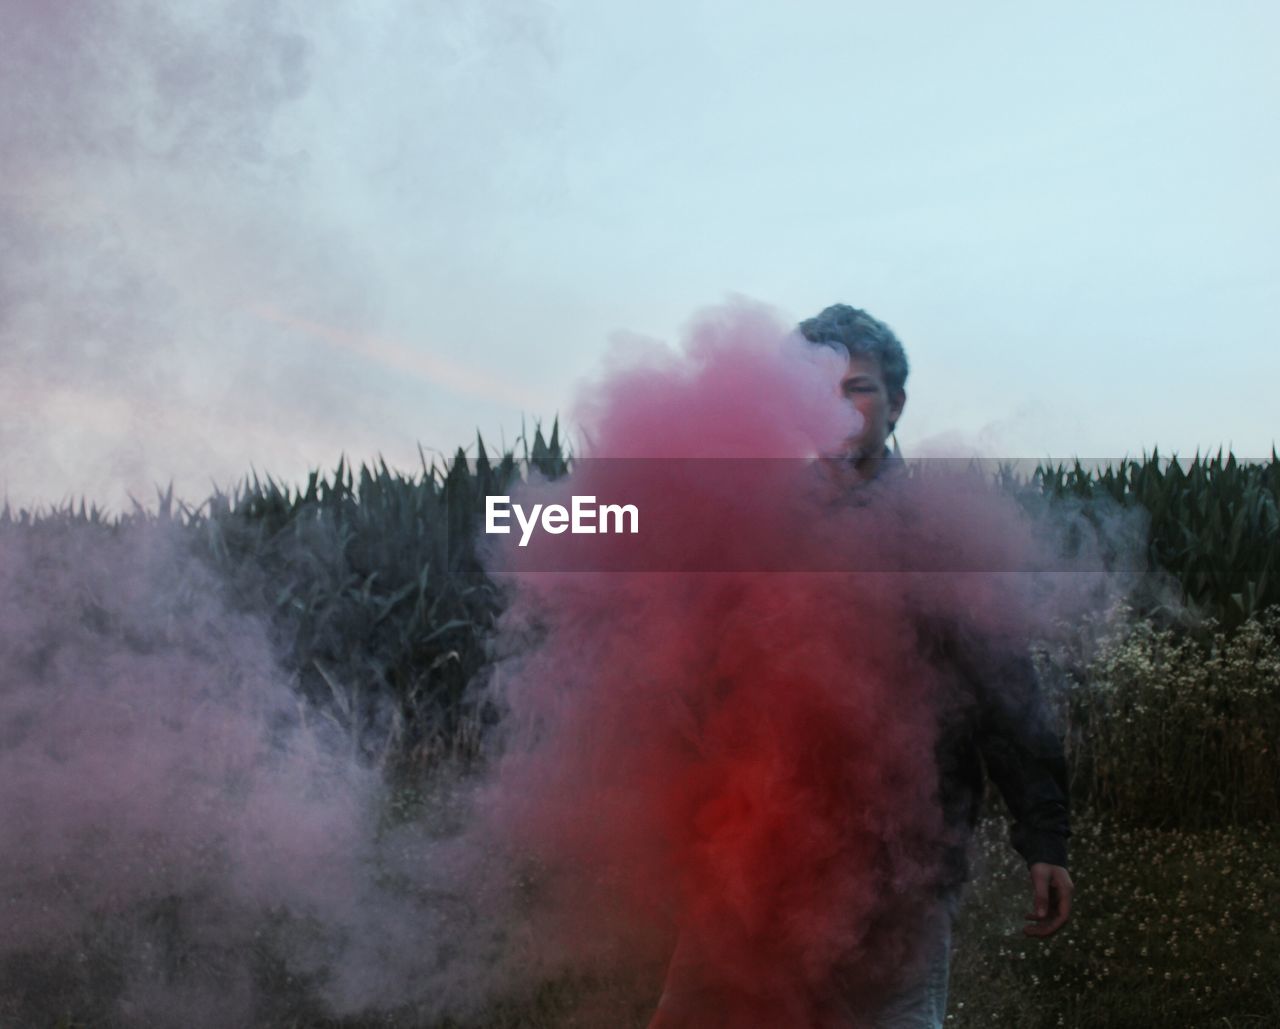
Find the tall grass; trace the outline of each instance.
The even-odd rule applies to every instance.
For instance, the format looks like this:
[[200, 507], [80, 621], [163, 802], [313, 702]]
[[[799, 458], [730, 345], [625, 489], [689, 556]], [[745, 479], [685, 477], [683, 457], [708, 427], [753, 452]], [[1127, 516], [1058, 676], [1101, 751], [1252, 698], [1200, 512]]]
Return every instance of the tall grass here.
[[348, 734], [360, 755], [407, 774], [445, 759], [467, 763], [477, 757], [483, 726], [493, 714], [467, 702], [466, 686], [486, 663], [486, 641], [504, 601], [497, 587], [484, 574], [475, 548], [486, 495], [506, 493], [531, 472], [554, 478], [568, 469], [556, 422], [547, 441], [539, 426], [519, 458], [510, 450], [492, 460], [480, 436], [471, 459], [460, 447], [451, 463], [423, 462], [422, 474], [414, 479], [380, 464], [374, 469], [340, 463], [330, 478], [313, 471], [305, 488], [292, 492], [270, 480], [247, 483], [233, 496], [217, 495], [188, 519], [205, 556], [223, 570], [240, 604], [268, 612], [276, 627], [284, 660], [313, 709]]
[[1084, 501], [1086, 517], [1097, 517], [1098, 508], [1087, 503], [1103, 498], [1124, 508], [1140, 507], [1149, 516], [1148, 569], [1169, 572], [1181, 587], [1182, 600], [1229, 631], [1280, 600], [1280, 460], [1273, 449], [1268, 462], [1239, 462], [1233, 454], [1197, 455], [1188, 463], [1161, 460], [1157, 450], [1140, 461], [1131, 459], [1099, 470], [1084, 468], [1078, 460], [1073, 466], [1040, 464], [1030, 481], [1031, 491], [1051, 500]]
[[[333, 724], [362, 758], [411, 775], [444, 760], [473, 761], [494, 713], [469, 700], [468, 686], [485, 668], [489, 636], [505, 600], [477, 559], [476, 540], [486, 495], [505, 492], [532, 472], [555, 478], [571, 465], [555, 423], [549, 436], [520, 437], [521, 451], [491, 455], [480, 438], [471, 457], [460, 448], [450, 462], [424, 461], [419, 476], [341, 461], [331, 474], [314, 471], [300, 489], [256, 476], [194, 508], [161, 493], [157, 509], [112, 518], [83, 502], [40, 514], [0, 509], [0, 532], [125, 532], [147, 518], [171, 522], [218, 572], [233, 603], [270, 619], [284, 664], [310, 716]], [[1276, 813], [1277, 686], [1272, 664], [1280, 620], [1261, 615], [1280, 600], [1280, 460], [1244, 464], [1231, 455], [1168, 463], [1155, 454], [1101, 470], [1041, 464], [1028, 479], [1005, 475], [1003, 486], [1034, 506], [1070, 504], [1099, 521], [1108, 505], [1144, 509], [1149, 519], [1148, 566], [1180, 584], [1183, 601], [1214, 620], [1194, 636], [1142, 622], [1152, 611], [1137, 608], [1132, 635], [1107, 637], [1090, 667], [1075, 666], [1068, 710], [1076, 786], [1099, 809], [1162, 824], [1214, 824]]]
[[232, 607], [268, 618], [284, 665], [310, 716], [332, 724], [361, 758], [407, 776], [446, 759], [466, 764], [478, 755], [483, 725], [493, 714], [467, 701], [467, 686], [486, 663], [488, 635], [504, 602], [497, 587], [485, 575], [476, 554], [477, 529], [487, 494], [508, 493], [515, 483], [534, 472], [552, 478], [565, 473], [571, 459], [562, 446], [557, 421], [547, 439], [540, 427], [517, 441], [522, 451], [491, 455], [479, 436], [472, 456], [460, 448], [450, 462], [424, 460], [417, 477], [389, 469], [384, 462], [355, 468], [343, 458], [330, 475], [315, 470], [301, 489], [253, 474], [229, 493], [219, 491], [196, 508], [174, 499], [172, 488], [159, 494], [157, 507], [113, 517], [82, 501], [45, 512], [0, 510], [0, 533], [129, 533], [147, 521], [161, 521], [185, 536], [196, 553], [218, 572]]

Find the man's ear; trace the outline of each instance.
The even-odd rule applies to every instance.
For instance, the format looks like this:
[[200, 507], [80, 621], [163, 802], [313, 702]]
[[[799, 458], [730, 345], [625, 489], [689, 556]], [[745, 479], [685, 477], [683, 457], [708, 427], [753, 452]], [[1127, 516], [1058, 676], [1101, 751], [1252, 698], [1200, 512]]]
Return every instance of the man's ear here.
[[889, 393], [888, 425], [890, 432], [894, 431], [897, 423], [900, 418], [906, 402], [906, 397], [905, 390], [899, 389]]

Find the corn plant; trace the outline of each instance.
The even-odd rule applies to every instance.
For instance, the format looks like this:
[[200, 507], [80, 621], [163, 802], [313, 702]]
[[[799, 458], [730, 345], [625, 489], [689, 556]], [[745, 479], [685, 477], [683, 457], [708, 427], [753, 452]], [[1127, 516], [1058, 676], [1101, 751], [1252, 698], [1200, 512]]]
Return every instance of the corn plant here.
[[523, 454], [491, 455], [479, 436], [473, 459], [460, 448], [450, 462], [422, 459], [421, 475], [412, 476], [389, 469], [384, 461], [355, 468], [343, 458], [329, 476], [313, 470], [305, 486], [294, 488], [254, 472], [230, 492], [219, 491], [196, 508], [175, 500], [171, 487], [160, 493], [153, 513], [136, 503], [132, 512], [112, 518], [97, 508], [69, 503], [46, 513], [0, 509], [0, 532], [127, 533], [148, 520], [164, 521], [188, 536], [194, 551], [217, 571], [233, 606], [269, 618], [284, 668], [304, 701], [304, 715], [340, 732], [362, 759], [405, 770], [444, 759], [470, 760], [478, 753], [482, 725], [493, 714], [465, 701], [466, 686], [485, 663], [487, 637], [504, 600], [484, 572], [474, 548], [487, 494], [505, 493], [532, 469], [551, 479], [567, 472], [570, 461], [562, 446], [557, 421], [547, 439], [537, 427], [531, 443], [522, 435]]
[[466, 703], [465, 688], [486, 661], [486, 639], [503, 604], [498, 588], [485, 575], [474, 548], [487, 494], [507, 492], [530, 469], [554, 478], [569, 469], [556, 422], [548, 442], [539, 427], [520, 460], [510, 451], [493, 460], [479, 436], [473, 460], [460, 448], [450, 463], [423, 460], [420, 477], [390, 471], [384, 462], [356, 470], [342, 460], [330, 478], [313, 471], [305, 488], [294, 491], [269, 479], [248, 481], [232, 496], [216, 494], [193, 523], [208, 556], [222, 567], [242, 603], [266, 609], [274, 620], [286, 662], [312, 709], [348, 735], [361, 756], [407, 769], [446, 758], [469, 760], [477, 755], [482, 725], [492, 713]]
[[1280, 468], [1274, 447], [1269, 462], [1245, 463], [1219, 451], [1215, 457], [1197, 455], [1185, 466], [1177, 460], [1161, 461], [1157, 450], [1141, 461], [1131, 459], [1099, 470], [1085, 469], [1078, 460], [1069, 468], [1061, 464], [1037, 466], [1030, 485], [1034, 491], [1053, 500], [1073, 499], [1084, 502], [1087, 516], [1090, 501], [1104, 499], [1124, 507], [1141, 506], [1149, 515], [1148, 569], [1169, 572], [1180, 586], [1184, 601], [1229, 631], [1280, 600]]

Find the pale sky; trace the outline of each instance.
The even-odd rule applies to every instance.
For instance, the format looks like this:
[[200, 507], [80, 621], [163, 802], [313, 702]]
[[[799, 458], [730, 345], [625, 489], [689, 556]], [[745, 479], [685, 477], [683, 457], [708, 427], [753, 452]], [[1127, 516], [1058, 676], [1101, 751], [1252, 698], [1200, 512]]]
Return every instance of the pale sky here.
[[579, 382], [596, 374], [615, 333], [675, 341], [697, 310], [740, 294], [774, 306], [791, 322], [838, 301], [866, 308], [896, 329], [913, 364], [899, 440], [907, 454], [955, 446], [1003, 457], [1103, 457], [1229, 448], [1246, 458], [1270, 453], [1280, 371], [1280, 61], [1280, 6], [1273, 3], [823, 3], [381, 0], [354, 3], [253, 0], [190, 2], [0, 0], [0, 491], [18, 506], [84, 496], [118, 509], [169, 481], [193, 502], [255, 469], [295, 483], [341, 455], [416, 469], [418, 453], [516, 437], [522, 422], [565, 413]]

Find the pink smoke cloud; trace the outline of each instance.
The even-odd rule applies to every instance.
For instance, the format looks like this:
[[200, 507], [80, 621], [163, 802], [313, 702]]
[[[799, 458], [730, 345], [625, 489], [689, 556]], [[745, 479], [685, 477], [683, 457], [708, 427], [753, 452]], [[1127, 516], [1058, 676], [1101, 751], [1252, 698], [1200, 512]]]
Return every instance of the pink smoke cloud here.
[[862, 503], [844, 501], [812, 459], [835, 451], [857, 424], [837, 388], [844, 360], [798, 342], [766, 309], [740, 304], [703, 314], [677, 353], [654, 347], [616, 363], [578, 405], [588, 449], [569, 476], [531, 485], [513, 500], [569, 505], [572, 495], [591, 494], [634, 503], [647, 530], [638, 535], [551, 536], [540, 541], [536, 560], [510, 536], [494, 538], [489, 568], [514, 591], [505, 629], [512, 642], [536, 639], [501, 668], [493, 688], [509, 713], [505, 754], [488, 800], [491, 823], [516, 846], [539, 856], [548, 891], [542, 946], [571, 960], [650, 968], [653, 997], [678, 941], [675, 978], [713, 998], [702, 1025], [817, 1025], [877, 991], [912, 953], [912, 927], [935, 888], [950, 835], [942, 820], [932, 756], [941, 721], [965, 703], [921, 649], [921, 625], [947, 621], [1014, 646], [1049, 630], [1050, 605], [1032, 603], [1036, 563], [1033, 528], [1012, 502], [971, 477], [940, 474], [869, 486]]

